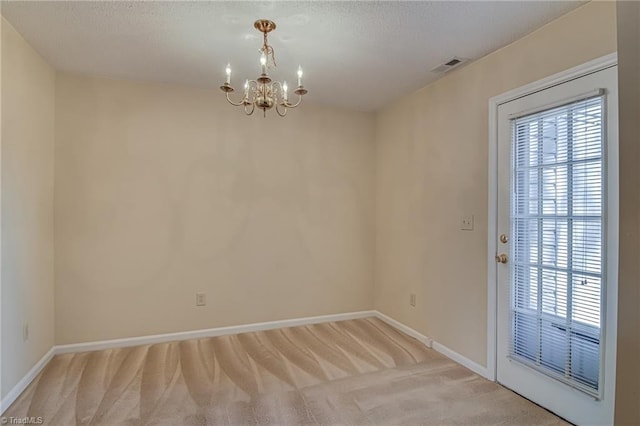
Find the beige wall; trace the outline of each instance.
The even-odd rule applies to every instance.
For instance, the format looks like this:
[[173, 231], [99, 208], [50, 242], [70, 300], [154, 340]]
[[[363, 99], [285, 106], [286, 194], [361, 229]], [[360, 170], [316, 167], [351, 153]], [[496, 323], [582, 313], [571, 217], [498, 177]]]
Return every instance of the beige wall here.
[[[6, 21], [2, 18], [2, 97], [1, 196], [2, 200], [1, 317], [1, 396], [5, 395], [54, 344], [54, 282], [53, 223], [55, 72]], [[23, 341], [23, 327], [29, 324], [29, 339]]]
[[[376, 133], [376, 173], [377, 241], [375, 284], [375, 308], [404, 323], [479, 364], [486, 365], [487, 340], [487, 238], [496, 238], [487, 235], [488, 123], [488, 101], [492, 97], [590, 60], [616, 51], [615, 3], [593, 2], [573, 11], [522, 39], [471, 64], [402, 99], [378, 114]], [[475, 231], [461, 231], [459, 222], [463, 214], [474, 214]], [[409, 304], [409, 293], [417, 293], [417, 306], [413, 309]]]
[[[56, 339], [58, 344], [92, 341], [371, 309], [373, 304], [374, 208], [374, 115], [305, 105], [284, 118], [247, 116], [227, 103], [219, 91], [110, 80], [58, 73], [56, 91], [56, 181], [55, 196], [56, 266]], [[195, 307], [195, 292], [207, 292], [207, 307]]]
[[617, 370], [615, 423], [619, 425], [640, 425], [640, 420], [640, 331], [640, 171], [639, 166], [640, 160], [640, 2], [617, 2], [619, 75], [620, 169], [620, 245]]

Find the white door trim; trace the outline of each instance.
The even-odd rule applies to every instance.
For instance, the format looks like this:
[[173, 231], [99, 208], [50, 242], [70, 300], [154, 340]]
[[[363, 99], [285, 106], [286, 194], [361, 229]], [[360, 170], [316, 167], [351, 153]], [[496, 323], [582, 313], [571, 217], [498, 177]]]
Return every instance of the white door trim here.
[[497, 346], [497, 278], [495, 256], [497, 252], [496, 240], [497, 224], [497, 161], [498, 129], [497, 114], [499, 105], [506, 103], [531, 94], [601, 70], [617, 64], [617, 53], [612, 53], [537, 81], [515, 89], [489, 99], [489, 105], [488, 187], [488, 214], [487, 291], [487, 378], [496, 382], [497, 360], [496, 350]]

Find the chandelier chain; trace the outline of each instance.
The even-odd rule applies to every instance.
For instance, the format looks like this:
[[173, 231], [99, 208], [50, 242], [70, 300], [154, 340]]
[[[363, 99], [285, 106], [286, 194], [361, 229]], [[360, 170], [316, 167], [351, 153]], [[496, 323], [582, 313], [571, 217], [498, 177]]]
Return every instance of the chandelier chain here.
[[271, 55], [271, 60], [273, 64], [273, 67], [277, 67], [277, 65], [275, 59], [275, 52], [273, 48], [273, 47], [268, 44], [268, 33], [264, 31], [263, 36], [263, 46], [261, 50], [260, 50], [267, 58]]

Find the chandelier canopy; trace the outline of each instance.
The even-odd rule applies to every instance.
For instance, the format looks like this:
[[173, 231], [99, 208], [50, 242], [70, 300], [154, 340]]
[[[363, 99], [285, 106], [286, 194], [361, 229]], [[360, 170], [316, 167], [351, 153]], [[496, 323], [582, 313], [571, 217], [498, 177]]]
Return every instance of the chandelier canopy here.
[[268, 43], [268, 33], [276, 29], [276, 25], [273, 21], [261, 19], [254, 22], [254, 27], [263, 34], [263, 46], [259, 50], [260, 54], [261, 74], [256, 80], [245, 80], [242, 99], [235, 103], [230, 97], [230, 93], [235, 90], [231, 85], [231, 68], [229, 63], [226, 68], [226, 81], [220, 88], [226, 95], [228, 102], [235, 106], [242, 106], [246, 115], [252, 115], [256, 108], [263, 109], [263, 115], [266, 116], [266, 111], [274, 107], [279, 116], [284, 117], [289, 108], [294, 108], [300, 105], [303, 96], [308, 92], [302, 84], [302, 67], [297, 68], [297, 87], [293, 93], [299, 96], [296, 103], [289, 103], [287, 82], [273, 81], [267, 72], [271, 65], [276, 68], [274, 49]]

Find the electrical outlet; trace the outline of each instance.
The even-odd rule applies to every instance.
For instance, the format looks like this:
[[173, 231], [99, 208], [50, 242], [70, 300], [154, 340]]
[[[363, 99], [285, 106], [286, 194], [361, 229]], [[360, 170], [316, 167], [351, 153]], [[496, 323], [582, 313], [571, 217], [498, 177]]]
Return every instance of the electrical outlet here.
[[196, 293], [196, 306], [206, 306], [206, 293]]
[[27, 341], [29, 338], [29, 325], [27, 322], [23, 327], [23, 341]]
[[410, 306], [415, 307], [416, 305], [416, 294], [411, 293], [410, 296]]
[[460, 229], [463, 230], [473, 230], [474, 228], [474, 216], [472, 215], [465, 215], [461, 218], [461, 222]]

